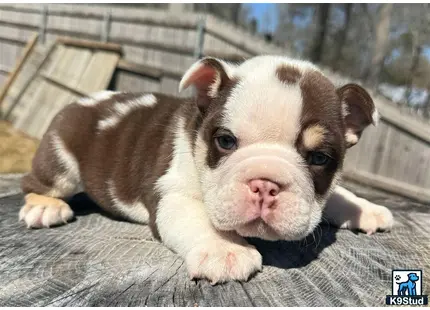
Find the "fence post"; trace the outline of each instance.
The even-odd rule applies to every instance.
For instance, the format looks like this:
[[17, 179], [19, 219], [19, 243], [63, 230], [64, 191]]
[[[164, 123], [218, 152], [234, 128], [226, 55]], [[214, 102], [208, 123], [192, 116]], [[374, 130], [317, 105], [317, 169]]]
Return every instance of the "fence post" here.
[[42, 44], [44, 44], [46, 40], [46, 32], [48, 13], [48, 6], [47, 4], [43, 4], [41, 8], [41, 20], [39, 28], [39, 39]]
[[196, 42], [194, 50], [194, 58], [198, 60], [199, 59], [203, 56], [204, 41], [206, 22], [206, 18], [202, 16], [203, 17], [200, 17], [197, 23], [196, 34]]
[[103, 42], [108, 42], [109, 38], [111, 22], [111, 14], [110, 10], [108, 11], [106, 11], [103, 17], [101, 31], [101, 36], [100, 40]]
[[[198, 19], [197, 23], [196, 32], [196, 42], [195, 44], [193, 57], [197, 60], [204, 56], [203, 54], [204, 40], [206, 21], [205, 17], [202, 16]], [[191, 94], [193, 97], [197, 95], [196, 89], [192, 88]]]

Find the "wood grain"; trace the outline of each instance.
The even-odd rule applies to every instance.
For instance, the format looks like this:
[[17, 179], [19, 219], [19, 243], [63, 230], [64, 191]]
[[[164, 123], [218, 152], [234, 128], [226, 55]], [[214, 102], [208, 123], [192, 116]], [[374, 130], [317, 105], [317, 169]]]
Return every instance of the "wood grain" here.
[[370, 173], [364, 171], [356, 170], [346, 170], [343, 174], [344, 178], [357, 182], [392, 193], [395, 193], [414, 200], [430, 204], [430, 193], [426, 190], [416, 186], [406, 183], [397, 181], [391, 178], [381, 176]]
[[89, 96], [89, 94], [75, 88], [57, 80], [56, 78], [50, 76], [43, 73], [42, 73], [38, 76], [40, 76], [45, 80], [55, 85], [65, 89], [74, 94], [81, 97], [88, 96]]
[[120, 45], [118, 44], [102, 42], [97, 41], [87, 40], [78, 39], [67, 37], [58, 37], [56, 41], [58, 42], [56, 43], [62, 44], [67, 46], [71, 46], [84, 48], [91, 49], [103, 50], [113, 52], [120, 54], [121, 54], [122, 50]]
[[107, 88], [112, 78], [120, 57], [118, 53], [104, 50], [100, 50], [101, 46], [94, 46], [90, 48], [82, 47], [82, 42], [72, 41], [65, 41], [67, 45], [56, 43], [37, 64], [23, 71], [21, 75], [26, 81], [23, 87], [17, 86], [17, 99], [11, 108], [12, 117], [8, 120], [13, 122], [15, 127], [36, 138], [41, 138], [55, 115], [65, 106], [78, 98]]
[[33, 37], [28, 42], [25, 48], [21, 57], [17, 62], [14, 69], [11, 72], [2, 88], [0, 92], [0, 106], [9, 88], [16, 78], [22, 67], [25, 62], [31, 53], [38, 40], [38, 35], [37, 33], [33, 35]]
[[[263, 255], [263, 271], [246, 282], [233, 282], [212, 286], [206, 280], [190, 281], [183, 260], [161, 244], [153, 240], [148, 227], [115, 220], [99, 213], [99, 209], [84, 196], [77, 196], [70, 202], [77, 215], [76, 220], [68, 225], [52, 229], [29, 230], [16, 220], [23, 196], [16, 191], [19, 177], [0, 176], [0, 216], [0, 305], [5, 306], [383, 306], [386, 295], [391, 294], [391, 270], [400, 266], [408, 268], [421, 268], [425, 276], [430, 274], [430, 240], [430, 209], [428, 205], [418, 204], [411, 201], [348, 183], [347, 187], [377, 203], [384, 204], [393, 210], [396, 221], [393, 231], [369, 236], [335, 228], [322, 224], [315, 232], [315, 237], [299, 242], [267, 242], [259, 240], [250, 240]], [[428, 276], [423, 279], [424, 292], [428, 292], [430, 281]]]
[[13, 120], [15, 116], [13, 112], [19, 112], [20, 109], [14, 111], [15, 107], [20, 101], [22, 97], [26, 92], [27, 89], [34, 80], [37, 74], [37, 71], [42, 67], [49, 57], [53, 49], [54, 45], [51, 45], [47, 47], [39, 45], [35, 46], [34, 50], [23, 65], [21, 71], [26, 73], [24, 74], [18, 74], [15, 81], [9, 88], [1, 106], [2, 114], [5, 119]]

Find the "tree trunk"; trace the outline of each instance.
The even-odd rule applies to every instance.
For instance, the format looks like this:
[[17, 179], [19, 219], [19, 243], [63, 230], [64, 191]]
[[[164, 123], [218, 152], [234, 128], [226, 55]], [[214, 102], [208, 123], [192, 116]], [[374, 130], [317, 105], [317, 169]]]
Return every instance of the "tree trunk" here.
[[324, 41], [327, 31], [328, 22], [330, 9], [330, 3], [324, 3], [319, 5], [318, 6], [318, 12], [317, 31], [313, 47], [310, 54], [310, 59], [312, 62], [319, 63], [321, 62], [323, 50]]
[[335, 54], [334, 52], [333, 64], [332, 66], [335, 71], [338, 71], [340, 67], [341, 63], [342, 54], [342, 50], [345, 44], [347, 37], [350, 25], [352, 9], [352, 3], [349, 3], [345, 4], [345, 19], [344, 26], [343, 30], [341, 30], [336, 47]]
[[256, 18], [252, 18], [250, 22], [249, 23], [249, 30], [250, 30], [252, 34], [256, 34], [258, 29], [258, 22]]
[[372, 59], [370, 69], [368, 73], [367, 80], [368, 84], [376, 90], [379, 83], [380, 75], [383, 66], [383, 62], [385, 57], [389, 41], [389, 35], [391, 14], [393, 8], [393, 4], [388, 3], [386, 4], [381, 4], [378, 20], [376, 24], [375, 31], [376, 36], [375, 39]]
[[[412, 91], [413, 85], [413, 79], [416, 74], [417, 68], [418, 70], [419, 61], [422, 51], [422, 46], [420, 45], [415, 45], [413, 49], [412, 61], [410, 70], [408, 75], [406, 87], [405, 98], [408, 105], [410, 105], [410, 96]], [[417, 38], [414, 39], [414, 44], [417, 44]]]
[[430, 82], [427, 87], [427, 98], [425, 103], [423, 107], [423, 116], [427, 119], [429, 119], [430, 117]]
[[231, 12], [231, 19], [234, 24], [237, 25], [239, 24], [240, 11], [242, 6], [243, 5], [239, 3], [235, 3], [232, 7]]

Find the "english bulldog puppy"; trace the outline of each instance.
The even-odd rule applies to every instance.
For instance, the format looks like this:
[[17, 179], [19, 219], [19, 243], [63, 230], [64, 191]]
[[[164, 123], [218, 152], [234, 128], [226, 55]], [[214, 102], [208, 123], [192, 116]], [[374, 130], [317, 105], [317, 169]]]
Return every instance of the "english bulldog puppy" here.
[[232, 280], [246, 280], [254, 273], [262, 269], [262, 255], [243, 237], [256, 237], [268, 240], [299, 240], [311, 233], [324, 217], [338, 227], [361, 230], [368, 233], [390, 229], [394, 221], [391, 212], [386, 208], [363, 199], [337, 185], [346, 150], [357, 143], [364, 129], [377, 122], [378, 114], [368, 93], [360, 85], [348, 84], [338, 88], [315, 66], [308, 62], [275, 56], [257, 56], [237, 65], [213, 58], [204, 58], [190, 67], [180, 82], [180, 91], [194, 85], [196, 94], [194, 99], [182, 99], [160, 94], [142, 93], [100, 92], [69, 105], [57, 114], [44, 136], [34, 158], [32, 171], [22, 179], [22, 188], [26, 195], [19, 217], [30, 228], [50, 227], [67, 223], [75, 216], [66, 199], [83, 190], [104, 210], [132, 222], [150, 225], [154, 236], [184, 259], [191, 278], [205, 278], [214, 283]]

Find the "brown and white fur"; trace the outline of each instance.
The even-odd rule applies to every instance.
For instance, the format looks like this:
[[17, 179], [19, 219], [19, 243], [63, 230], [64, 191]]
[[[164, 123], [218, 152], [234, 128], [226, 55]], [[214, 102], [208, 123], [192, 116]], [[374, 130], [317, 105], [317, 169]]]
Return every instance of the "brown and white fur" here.
[[67, 223], [74, 215], [65, 200], [83, 190], [106, 211], [136, 223], [149, 224], [155, 236], [185, 259], [191, 278], [208, 278], [213, 283], [231, 280], [244, 280], [263, 267], [261, 254], [243, 238], [250, 236], [270, 240], [299, 240], [312, 232], [324, 216], [333, 224], [343, 228], [358, 229], [368, 233], [391, 229], [393, 219], [389, 209], [365, 200], [337, 185], [346, 149], [357, 143], [363, 130], [377, 121], [378, 115], [372, 100], [365, 90], [354, 83], [337, 88], [312, 63], [274, 56], [259, 56], [236, 65], [212, 58], [206, 58], [194, 64], [185, 74], [180, 84], [181, 90], [194, 85], [197, 96], [191, 101], [159, 94], [141, 94], [102, 92], [68, 105], [55, 117], [43, 138], [34, 159], [31, 173], [24, 177], [22, 184], [26, 202], [19, 215], [28, 227], [39, 228]]

